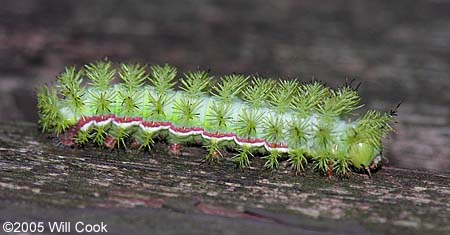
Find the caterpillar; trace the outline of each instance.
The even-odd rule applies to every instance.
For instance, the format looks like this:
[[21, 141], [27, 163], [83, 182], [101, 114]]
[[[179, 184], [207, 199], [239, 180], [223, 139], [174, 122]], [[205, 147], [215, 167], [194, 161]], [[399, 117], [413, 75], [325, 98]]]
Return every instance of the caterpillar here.
[[[236, 153], [231, 159], [241, 168], [249, 167], [251, 158], [259, 156], [263, 158], [267, 169], [277, 169], [283, 160], [296, 172], [303, 171], [308, 163], [312, 163], [313, 169], [326, 175], [348, 176], [351, 171], [370, 173], [371, 167], [376, 166], [382, 153], [382, 139], [393, 129], [391, 124], [396, 111], [386, 112], [371, 110], [355, 118], [354, 111], [362, 107], [357, 89], [349, 83], [335, 90], [317, 81], [302, 83], [296, 80], [278, 80], [235, 74], [222, 76], [216, 83], [208, 71], [185, 72], [179, 80], [179, 89], [175, 89], [178, 72], [176, 68], [167, 64], [160, 65], [121, 64], [115, 67], [109, 60], [100, 60], [86, 65], [78, 70], [75, 66], [67, 67], [57, 78], [57, 84], [41, 86], [37, 91], [40, 129], [59, 137], [64, 145], [85, 145], [89, 143], [110, 148], [124, 148], [135, 147], [149, 152], [157, 139], [167, 139], [172, 153], [178, 153], [184, 144], [200, 144], [207, 149], [206, 161], [213, 162], [222, 156], [225, 149], [231, 149]], [[113, 80], [119, 78], [121, 83], [112, 84]]]

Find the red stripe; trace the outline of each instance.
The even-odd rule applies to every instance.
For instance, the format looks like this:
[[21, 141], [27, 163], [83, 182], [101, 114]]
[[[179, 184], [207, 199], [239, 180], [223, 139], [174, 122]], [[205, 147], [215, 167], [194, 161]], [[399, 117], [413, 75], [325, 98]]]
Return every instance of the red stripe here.
[[[113, 114], [108, 115], [94, 116], [89, 117], [83, 116], [80, 118], [75, 126], [76, 130], [78, 130], [82, 127], [88, 123], [92, 121], [101, 122], [113, 118], [115, 122], [120, 123], [118, 124], [124, 123], [139, 122], [145, 127], [151, 128], [155, 128], [164, 126], [165, 127], [169, 126], [172, 131], [179, 133], [187, 133], [193, 131], [201, 131], [203, 135], [212, 138], [220, 138], [229, 137], [236, 138], [238, 142], [252, 144], [260, 143], [265, 144], [271, 148], [288, 148], [288, 146], [284, 144], [276, 143], [269, 143], [263, 139], [257, 139], [239, 138], [236, 134], [230, 133], [213, 133], [205, 131], [202, 127], [176, 127], [170, 122], [165, 122], [145, 121], [140, 117], [117, 117]], [[73, 135], [73, 128], [68, 130]]]

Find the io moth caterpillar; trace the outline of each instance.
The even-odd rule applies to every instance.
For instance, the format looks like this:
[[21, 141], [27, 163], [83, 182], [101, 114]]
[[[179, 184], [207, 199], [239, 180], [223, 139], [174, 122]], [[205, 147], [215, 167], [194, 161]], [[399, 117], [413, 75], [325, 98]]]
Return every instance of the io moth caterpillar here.
[[[382, 147], [381, 139], [392, 130], [391, 123], [396, 112], [384, 113], [371, 109], [357, 119], [351, 119], [355, 110], [362, 107], [357, 91], [349, 84], [335, 90], [316, 82], [302, 84], [295, 80], [273, 80], [234, 74], [221, 77], [218, 82], [213, 83], [213, 78], [207, 71], [197, 71], [185, 73], [181, 79], [179, 89], [175, 91], [177, 69], [169, 65], [152, 65], [147, 71], [146, 67], [138, 64], [122, 64], [116, 70], [111, 62], [104, 60], [85, 65], [83, 69], [78, 70], [74, 67], [68, 67], [58, 76], [58, 85], [40, 87], [37, 93], [39, 114], [40, 118], [39, 123], [44, 132], [50, 132], [59, 136], [62, 143], [68, 145], [93, 143], [99, 146], [114, 148], [136, 147], [150, 151], [157, 136], [166, 136], [172, 152], [177, 152], [182, 145], [188, 143], [201, 143], [208, 151], [206, 160], [213, 161], [222, 156], [222, 151], [226, 148], [235, 150], [236, 154], [232, 159], [241, 169], [249, 166], [251, 158], [262, 155], [265, 160], [265, 167], [271, 169], [279, 167], [280, 161], [287, 160], [289, 165], [297, 172], [303, 170], [309, 161], [317, 171], [330, 175], [334, 173], [344, 177], [353, 169], [369, 170], [369, 166], [381, 155]], [[117, 77], [122, 81], [117, 84], [110, 84]], [[84, 77], [89, 79], [88, 86], [83, 83]]]

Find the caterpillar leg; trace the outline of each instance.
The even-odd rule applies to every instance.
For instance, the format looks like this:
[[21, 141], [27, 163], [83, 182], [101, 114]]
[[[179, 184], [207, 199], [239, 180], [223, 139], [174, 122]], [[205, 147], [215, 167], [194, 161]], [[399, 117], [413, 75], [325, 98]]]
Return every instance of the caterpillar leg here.
[[327, 177], [330, 178], [333, 176], [333, 163], [330, 159], [330, 161], [328, 161], [327, 173]]
[[65, 146], [72, 147], [76, 144], [76, 140], [79, 129], [75, 126], [73, 126], [68, 129], [61, 135], [59, 137], [59, 143]]
[[182, 154], [183, 146], [182, 144], [176, 143], [170, 143], [169, 146], [169, 154], [174, 155], [180, 155]]
[[366, 167], [365, 169], [370, 179], [371, 177], [372, 179], [372, 176], [371, 171], [369, 167]]
[[132, 138], [130, 145], [131, 148], [134, 149], [141, 149], [141, 144], [135, 139], [137, 138]]
[[114, 149], [117, 143], [117, 141], [114, 137], [110, 135], [106, 135], [106, 137], [105, 137], [103, 142], [104, 146], [108, 147], [106, 148]]
[[170, 155], [183, 155], [183, 150], [184, 146], [189, 146], [193, 143], [198, 139], [198, 136], [184, 136], [180, 137], [175, 135], [170, 134], [167, 140], [169, 144], [169, 148], [168, 150]]

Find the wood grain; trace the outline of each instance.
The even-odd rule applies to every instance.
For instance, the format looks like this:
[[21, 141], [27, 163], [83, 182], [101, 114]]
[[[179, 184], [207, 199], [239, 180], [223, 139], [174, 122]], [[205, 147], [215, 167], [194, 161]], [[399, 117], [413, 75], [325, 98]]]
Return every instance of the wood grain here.
[[55, 140], [40, 134], [36, 125], [27, 123], [2, 123], [0, 127], [0, 221], [22, 221], [26, 220], [61, 221], [69, 220], [102, 221], [110, 225], [110, 234], [139, 233], [165, 234], [170, 233], [269, 234], [273, 233], [290, 234], [392, 234], [404, 233], [413, 234], [445, 234], [450, 232], [450, 173], [434, 173], [386, 167], [369, 178], [365, 175], [353, 174], [348, 179], [326, 178], [308, 169], [304, 174], [296, 175], [282, 163], [280, 169], [273, 172], [262, 170], [263, 161], [256, 158], [252, 159], [251, 168], [243, 171], [237, 169], [230, 160], [231, 152], [214, 165], [203, 164], [204, 150], [197, 147], [186, 148], [182, 156], [168, 156], [166, 143], [158, 143], [150, 154], [132, 150], [109, 150], [92, 147], [68, 148], [57, 146]]

